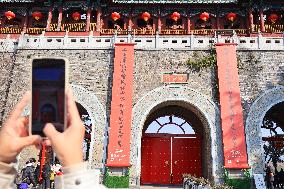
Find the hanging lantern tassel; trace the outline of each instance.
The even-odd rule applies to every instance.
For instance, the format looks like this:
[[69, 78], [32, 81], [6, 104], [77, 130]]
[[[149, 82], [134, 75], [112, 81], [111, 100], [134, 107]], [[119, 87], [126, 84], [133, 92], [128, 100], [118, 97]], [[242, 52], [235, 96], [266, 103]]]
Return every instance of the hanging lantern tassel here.
[[276, 14], [270, 14], [269, 18], [268, 18], [270, 22], [274, 24], [278, 19], [278, 15]]
[[201, 13], [199, 18], [202, 20], [206, 22], [209, 18], [210, 17], [209, 14], [210, 13], [204, 12], [202, 13]]
[[146, 12], [144, 12], [141, 16], [141, 17], [146, 23], [150, 18], [151, 17], [150, 13]]
[[10, 20], [15, 18], [15, 14], [11, 11], [7, 11], [6, 13], [5, 11], [5, 15], [8, 20]]
[[79, 12], [75, 12], [72, 14], [72, 18], [76, 21], [80, 20], [80, 18], [81, 16]]
[[114, 11], [111, 15], [111, 18], [115, 21], [119, 19], [121, 18], [119, 17], [121, 17], [119, 13], [115, 12]]
[[174, 12], [171, 16], [171, 20], [172, 19], [176, 22], [179, 18], [180, 20], [180, 14], [178, 12]]
[[38, 12], [33, 12], [32, 15], [33, 18], [38, 21], [39, 20], [43, 17], [42, 13], [37, 11]]
[[234, 13], [230, 13], [227, 15], [227, 19], [232, 22], [234, 22], [235, 18], [236, 20], [237, 15]]

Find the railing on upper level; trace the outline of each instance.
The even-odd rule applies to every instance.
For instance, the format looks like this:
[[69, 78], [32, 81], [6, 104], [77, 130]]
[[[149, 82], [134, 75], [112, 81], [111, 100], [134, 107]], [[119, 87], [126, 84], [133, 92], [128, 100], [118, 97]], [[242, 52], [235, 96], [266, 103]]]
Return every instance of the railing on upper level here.
[[90, 23], [90, 29], [89, 27], [90, 31], [96, 31], [96, 23]]
[[0, 34], [20, 34], [22, 32], [23, 28], [17, 27], [1, 27], [0, 30]]
[[132, 34], [137, 35], [155, 35], [156, 34], [156, 30], [154, 29], [148, 29], [144, 28], [146, 29], [134, 29], [132, 30]]
[[187, 34], [187, 31], [183, 29], [165, 29], [160, 31], [162, 32], [159, 34], [164, 35], [183, 35]]
[[[266, 24], [265, 26], [264, 24], [265, 33], [283, 33], [284, 31], [284, 25], [274, 24]], [[253, 32], [261, 32], [261, 30], [260, 25], [254, 25], [252, 31]]]
[[27, 29], [26, 33], [31, 34], [43, 34], [41, 33], [47, 29], [45, 28], [27, 28]]

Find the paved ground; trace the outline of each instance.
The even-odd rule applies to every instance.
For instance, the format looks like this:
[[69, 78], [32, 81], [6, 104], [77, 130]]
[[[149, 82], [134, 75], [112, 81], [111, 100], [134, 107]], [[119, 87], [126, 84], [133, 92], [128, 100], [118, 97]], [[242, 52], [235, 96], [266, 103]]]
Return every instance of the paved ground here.
[[181, 186], [172, 186], [158, 185], [153, 185], [155, 186], [151, 185], [147, 186], [149, 185], [144, 185], [139, 188], [144, 189], [168, 189], [169, 188], [173, 189], [184, 188], [180, 185]]

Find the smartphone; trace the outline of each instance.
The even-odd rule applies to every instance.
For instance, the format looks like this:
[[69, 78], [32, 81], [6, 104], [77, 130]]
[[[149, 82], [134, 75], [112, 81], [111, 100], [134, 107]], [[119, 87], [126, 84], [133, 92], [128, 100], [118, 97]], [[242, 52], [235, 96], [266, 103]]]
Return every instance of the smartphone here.
[[66, 121], [66, 100], [65, 96], [66, 92], [67, 76], [67, 60], [59, 58], [36, 58], [32, 60], [32, 74], [31, 84], [32, 98], [31, 102], [30, 125], [30, 134], [35, 135], [39, 135], [45, 138], [45, 134], [43, 133], [43, 129], [46, 123], [52, 123], [55, 127], [57, 131], [62, 132], [65, 130], [67, 122]]

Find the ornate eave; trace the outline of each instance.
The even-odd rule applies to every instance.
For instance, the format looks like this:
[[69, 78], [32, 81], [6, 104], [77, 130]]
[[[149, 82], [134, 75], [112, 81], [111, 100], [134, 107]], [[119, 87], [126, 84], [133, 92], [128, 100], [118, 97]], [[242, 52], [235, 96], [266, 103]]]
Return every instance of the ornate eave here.
[[155, 4], [153, 3], [162, 4], [174, 4], [178, 3], [187, 4], [221, 4], [234, 3], [238, 3], [239, 0], [113, 0], [114, 3], [131, 3], [148, 4], [148, 3]]

